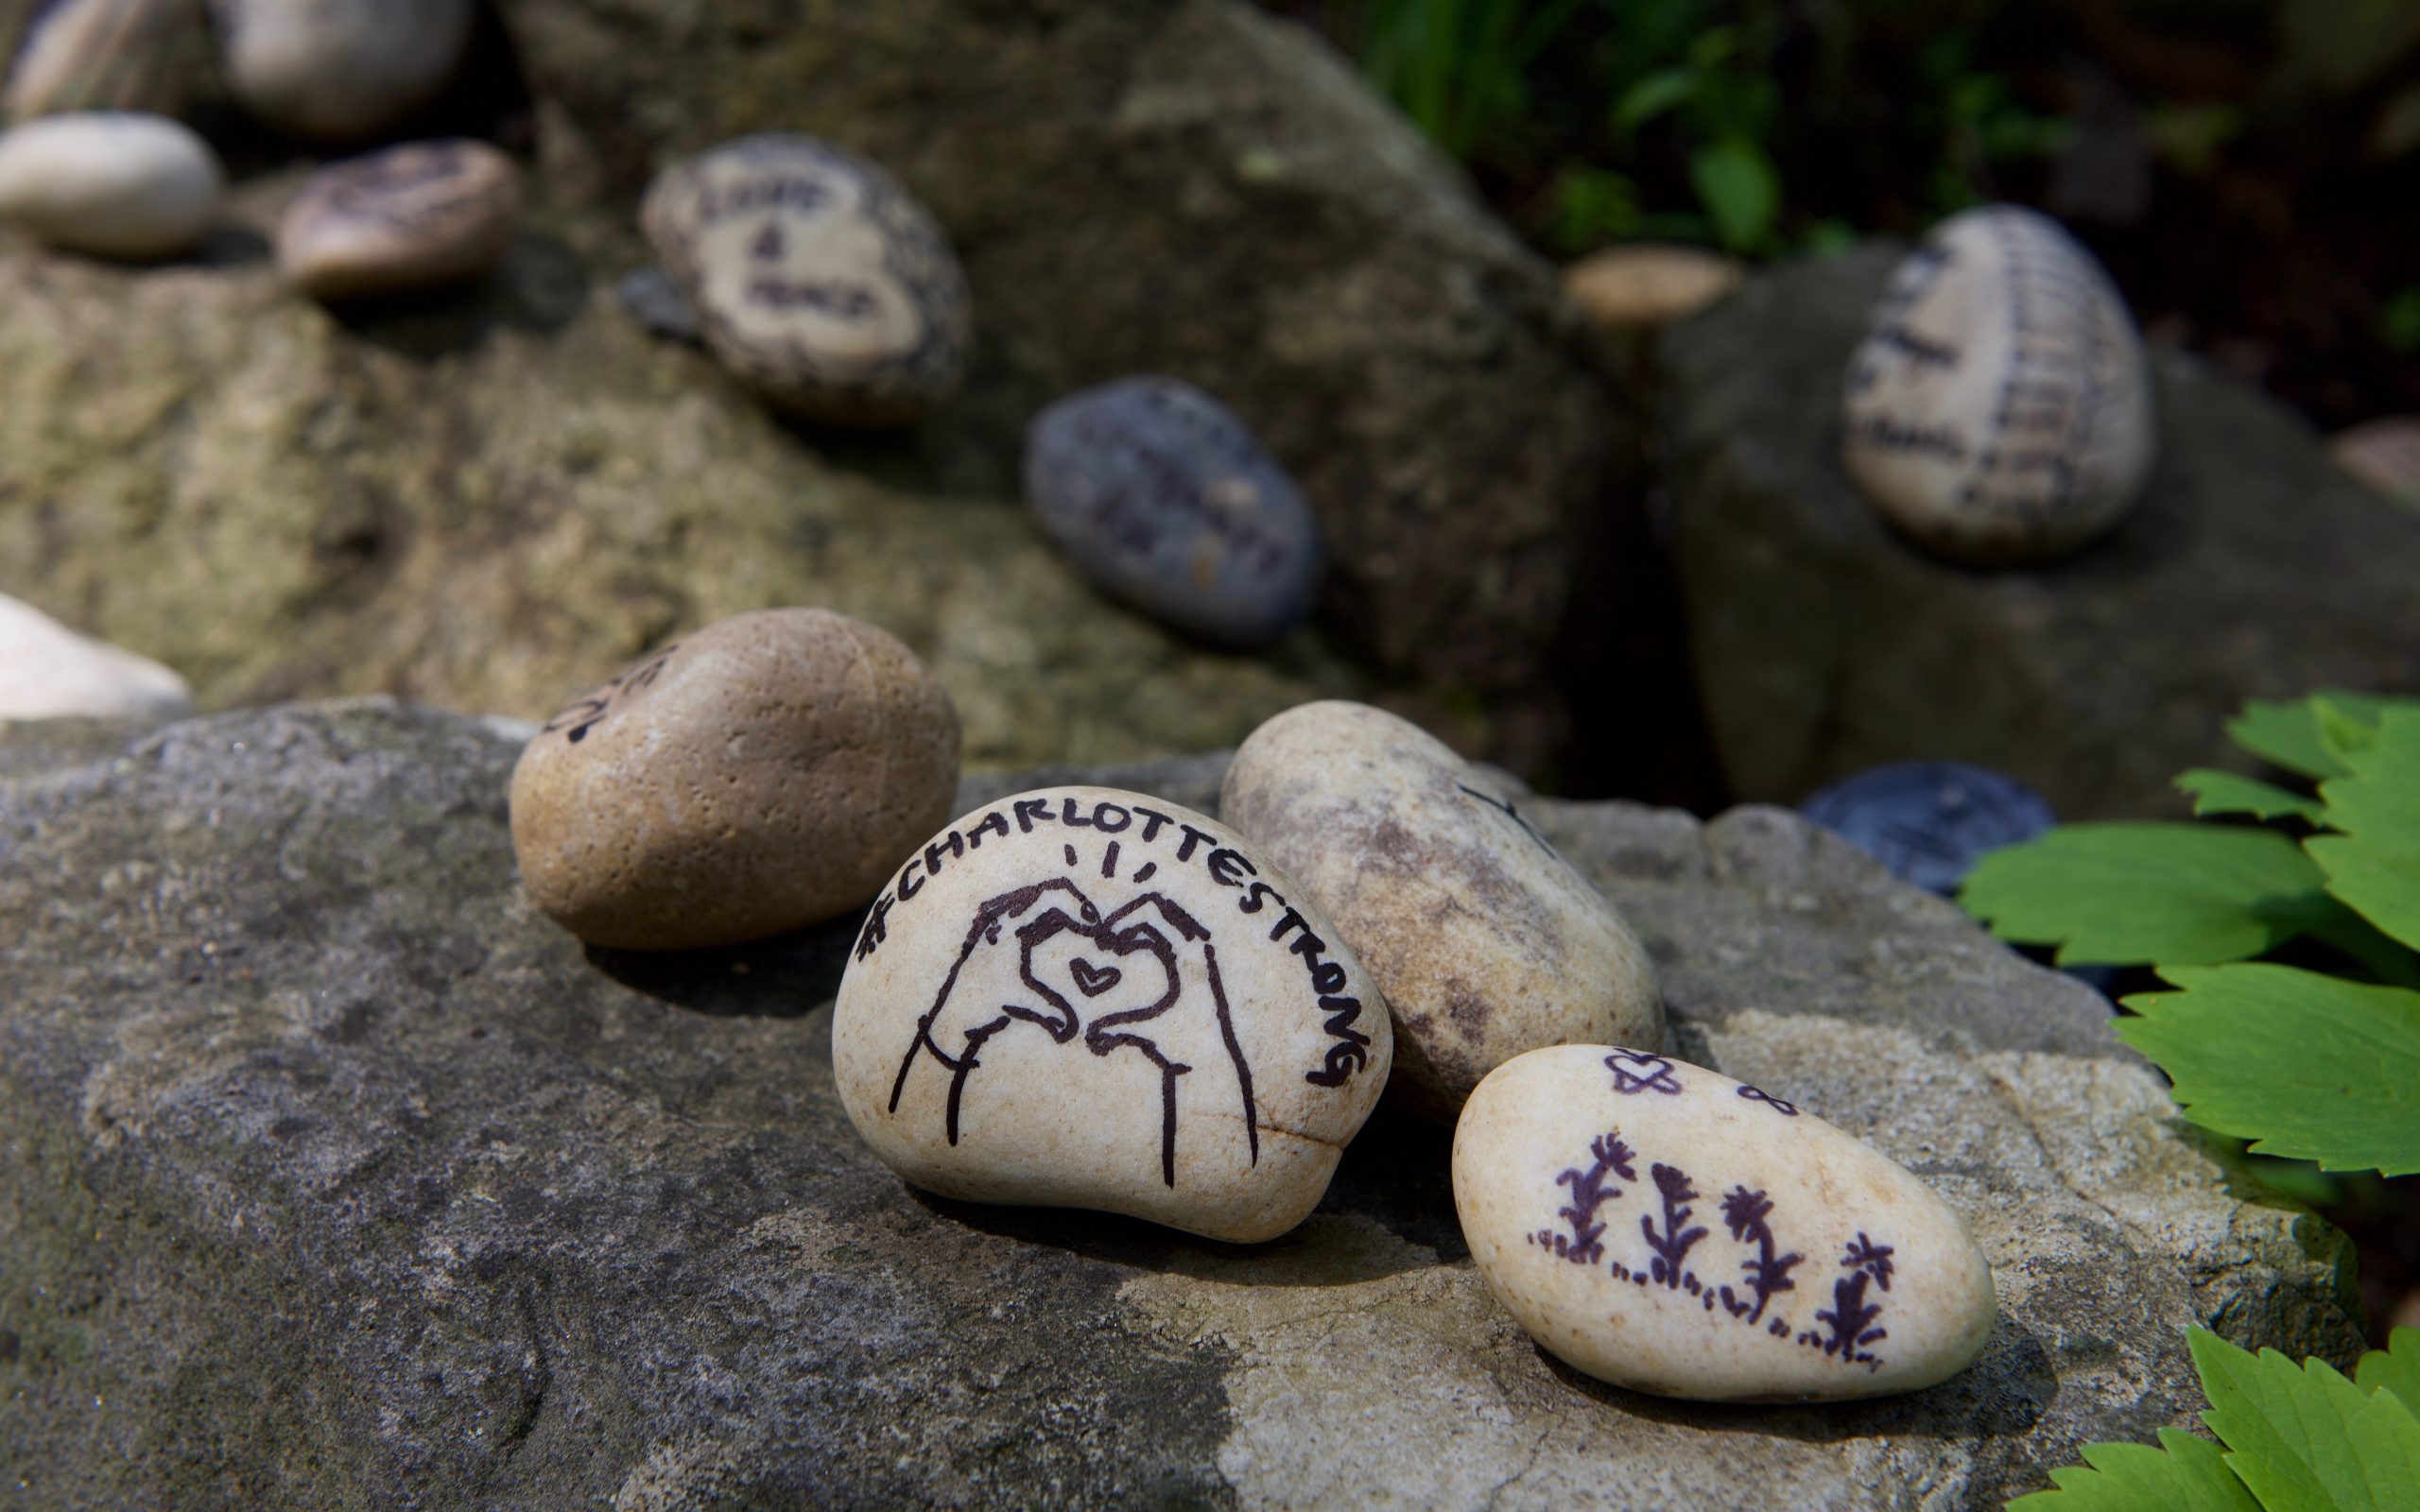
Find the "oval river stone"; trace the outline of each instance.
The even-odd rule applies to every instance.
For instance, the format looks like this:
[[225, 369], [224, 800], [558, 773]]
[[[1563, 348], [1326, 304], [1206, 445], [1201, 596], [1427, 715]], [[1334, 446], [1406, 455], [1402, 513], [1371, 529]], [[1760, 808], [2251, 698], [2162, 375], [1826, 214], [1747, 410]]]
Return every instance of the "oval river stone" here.
[[52, 246], [96, 255], [135, 260], [154, 259], [187, 251], [199, 243], [216, 215], [224, 180], [216, 156], [198, 135], [177, 121], [140, 113], [82, 112], [41, 117], [0, 133], [0, 216]]
[[1392, 1092], [1426, 1115], [1450, 1120], [1488, 1072], [1517, 1055], [1549, 1044], [1608, 1040], [1660, 1048], [1665, 1029], [1658, 987], [1647, 953], [1605, 898], [1561, 856], [1490, 780], [1413, 724], [1368, 706], [1329, 700], [1302, 706], [1267, 720], [1240, 747], [1223, 782], [1219, 813], [1294, 877], [1370, 969], [1392, 1011], [1397, 1045]]
[[782, 609], [731, 616], [648, 656], [555, 716], [525, 748], [510, 784], [510, 830], [526, 889], [537, 907], [589, 942], [630, 949], [673, 949], [734, 943], [820, 922], [865, 904], [909, 849], [950, 811], [959, 774], [959, 727], [947, 693], [903, 644], [873, 626], [818, 609]]
[[180, 675], [153, 661], [78, 634], [18, 599], [0, 593], [0, 721], [67, 717], [166, 719], [180, 717], [192, 711], [191, 691]]
[[136, 111], [171, 113], [182, 104], [187, 67], [203, 55], [199, 0], [50, 0], [35, 9], [8, 74], [4, 105], [12, 120], [72, 110]]
[[908, 421], [938, 404], [961, 382], [970, 341], [970, 301], [963, 272], [933, 217], [878, 166], [816, 138], [766, 133], [740, 139], [675, 164], [653, 182], [643, 204], [643, 226], [667, 274], [692, 304], [709, 347], [723, 363], [775, 402], [828, 421], [872, 424]]
[[1293, 482], [1240, 419], [1197, 387], [1167, 378], [1134, 377], [1063, 398], [1038, 416], [1028, 430], [1025, 469], [1027, 493], [1041, 527], [1095, 582], [1115, 596], [1172, 627], [1214, 643], [1241, 646], [1264, 644], [1289, 631], [1310, 612], [1323, 556], [1316, 519]]
[[1385, 1005], [1359, 963], [1300, 889], [1243, 837], [1196, 812], [1129, 791], [1072, 786], [1024, 793], [966, 814], [908, 857], [873, 906], [839, 989], [832, 1024], [835, 1071], [847, 1114], [878, 1157], [920, 1188], [966, 1200], [1100, 1209], [1232, 1242], [1264, 1241], [1290, 1229], [1313, 1209], [1388, 1078], [1392, 1043]]
[[1819, 790], [1801, 805], [1801, 815], [1850, 840], [1904, 880], [1944, 896], [1953, 894], [1976, 863], [1986, 851], [2029, 840], [2055, 824], [2057, 818], [2045, 799], [2019, 781], [1990, 769], [1950, 762], [1909, 762], [1871, 768]]
[[520, 201], [517, 169], [508, 155], [482, 142], [457, 139], [407, 144], [331, 165], [311, 176], [284, 213], [277, 236], [277, 258], [282, 275], [296, 288], [320, 299], [339, 299], [455, 283], [480, 275], [501, 257], [510, 243]]
[[471, 31], [471, 0], [212, 0], [212, 11], [228, 84], [245, 110], [267, 124], [307, 136], [334, 139], [360, 137], [380, 130], [436, 95], [456, 71]]
[[2153, 421], [2144, 352], [2130, 315], [2095, 260], [2054, 221], [2022, 207], [1994, 206], [1966, 212], [1942, 224], [1895, 271], [1852, 359], [1845, 387], [1843, 458], [1848, 471], [1894, 525], [1924, 548], [1960, 561], [1990, 565], [2039, 558], [2076, 548], [2117, 524], [2135, 501], [2154, 457]]
[[1930, 1386], [1971, 1364], [1991, 1332], [1996, 1310], [1990, 1270], [1962, 1218], [1911, 1174], [1866, 1144], [1780, 1097], [1663, 1056], [1620, 1047], [1568, 1045], [1530, 1052], [1494, 1071], [1470, 1098], [1456, 1132], [1451, 1167], [1455, 1200], [1464, 1235], [1492, 1291], [1540, 1346], [1583, 1373], [1641, 1392], [1704, 1400], [1765, 1400], [1865, 1397]]

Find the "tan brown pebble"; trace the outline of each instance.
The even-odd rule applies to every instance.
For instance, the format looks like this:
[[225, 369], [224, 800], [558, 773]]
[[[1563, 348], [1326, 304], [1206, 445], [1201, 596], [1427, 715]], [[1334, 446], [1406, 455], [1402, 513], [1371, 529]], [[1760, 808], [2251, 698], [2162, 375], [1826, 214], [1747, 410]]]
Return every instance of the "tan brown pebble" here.
[[1256, 1242], [1286, 1232], [1310, 1212], [1388, 1079], [1392, 1043], [1385, 1005], [1357, 959], [1298, 886], [1248, 840], [1209, 817], [1144, 794], [1093, 786], [1030, 790], [963, 815], [907, 858], [868, 916], [833, 1009], [833, 1067], [846, 1113], [877, 1156], [918, 1187], [965, 1200], [1112, 1211], [1230, 1242]]
[[1481, 1078], [1501, 1062], [1543, 1045], [1603, 1040], [1659, 1049], [1665, 1033], [1660, 995], [1650, 957], [1615, 909], [1538, 832], [1493, 781], [1410, 722], [1363, 704], [1322, 700], [1267, 720], [1239, 747], [1222, 784], [1220, 814], [1297, 880], [1374, 976], [1392, 1012], [1397, 1051], [1391, 1094], [1429, 1117], [1451, 1120]]
[[2359, 424], [2330, 438], [2327, 444], [2330, 455], [2345, 471], [2386, 498], [2410, 506], [2420, 507], [2420, 417], [2394, 416]]
[[1489, 1289], [1540, 1346], [1580, 1371], [1636, 1391], [1695, 1400], [1767, 1401], [1869, 1397], [1931, 1386], [1968, 1366], [1986, 1344], [1997, 1313], [1991, 1270], [1962, 1216], [1906, 1168], [1774, 1090], [1758, 1089], [1666, 1056], [1615, 1045], [1565, 1045], [1530, 1052], [1497, 1068], [1471, 1096], [1455, 1133], [1451, 1177], [1460, 1226]]
[[1649, 244], [1608, 248], [1566, 266], [1563, 275], [1565, 291], [1594, 324], [1609, 332], [1646, 330], [1678, 320], [1718, 301], [1740, 286], [1745, 267], [1737, 260], [1704, 249], [1679, 245]]
[[824, 610], [782, 608], [724, 618], [645, 658], [552, 718], [524, 750], [511, 780], [510, 820], [525, 887], [534, 904], [581, 938], [599, 945], [648, 951], [741, 942], [825, 920], [867, 903], [905, 855], [948, 815], [955, 796], [960, 751], [958, 717], [946, 692], [909, 650], [879, 628]]
[[277, 242], [279, 270], [291, 286], [320, 299], [340, 299], [444, 284], [476, 277], [499, 260], [511, 241], [520, 198], [517, 168], [505, 153], [482, 142], [452, 139], [406, 144], [329, 165], [308, 180], [282, 215]]
[[53, 0], [34, 8], [8, 74], [4, 102], [9, 116], [18, 120], [65, 111], [95, 110], [173, 113], [184, 104], [185, 85], [205, 51], [200, 0]]
[[970, 345], [970, 298], [959, 264], [933, 216], [878, 166], [828, 143], [800, 134], [764, 134], [735, 140], [673, 165], [650, 186], [642, 208], [644, 228], [668, 276], [694, 309], [709, 349], [725, 366], [777, 404], [826, 421], [873, 425], [910, 421], [942, 402], [961, 382]]

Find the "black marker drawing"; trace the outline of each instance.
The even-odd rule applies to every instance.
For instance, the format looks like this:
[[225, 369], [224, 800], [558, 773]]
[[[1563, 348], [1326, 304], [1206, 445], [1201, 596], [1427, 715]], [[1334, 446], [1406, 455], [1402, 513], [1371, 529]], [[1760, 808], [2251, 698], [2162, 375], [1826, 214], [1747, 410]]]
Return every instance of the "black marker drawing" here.
[[1742, 1099], [1765, 1103], [1774, 1110], [1786, 1116], [1796, 1117], [1799, 1111], [1792, 1103], [1774, 1097], [1754, 1086], [1741, 1085], [1736, 1094]]
[[542, 728], [541, 734], [563, 730], [568, 743], [579, 744], [601, 722], [619, 697], [651, 685], [678, 646], [676, 642], [614, 677], [601, 688], [565, 707]]
[[1599, 1207], [1623, 1194], [1623, 1189], [1605, 1185], [1609, 1175], [1634, 1181], [1634, 1153], [1615, 1130], [1598, 1138], [1591, 1144], [1592, 1164], [1585, 1170], [1566, 1168], [1556, 1178], [1557, 1184], [1571, 1187], [1572, 1202], [1557, 1211], [1570, 1228], [1567, 1234], [1544, 1228], [1530, 1236], [1530, 1242], [1552, 1249], [1557, 1256], [1579, 1264], [1593, 1264], [1604, 1255], [1600, 1238], [1606, 1225], [1594, 1217]]
[[1628, 1095], [1634, 1095], [1651, 1091], [1667, 1095], [1679, 1095], [1683, 1090], [1673, 1074], [1674, 1064], [1667, 1057], [1619, 1049], [1603, 1062], [1615, 1074], [1615, 1091]]
[[1478, 789], [1458, 782], [1456, 786], [1460, 791], [1506, 815], [1534, 842], [1550, 855], [1562, 859], [1548, 841], [1520, 814], [1512, 802]]
[[[1709, 1232], [1703, 1225], [1685, 1228], [1694, 1210], [1686, 1205], [1701, 1194], [1688, 1185], [1687, 1176], [1677, 1167], [1658, 1162], [1651, 1168], [1651, 1177], [1662, 1199], [1664, 1228], [1659, 1232], [1651, 1216], [1641, 1216], [1640, 1227], [1653, 1256], [1649, 1272], [1652, 1280], [1670, 1289], [1680, 1289], [1685, 1281], [1684, 1263], [1688, 1251]], [[1692, 1294], [1699, 1289], [1693, 1276], [1686, 1278]]]
[[1770, 1298], [1778, 1292], [1796, 1289], [1787, 1274], [1805, 1258], [1797, 1252], [1776, 1257], [1774, 1238], [1767, 1222], [1774, 1206], [1764, 1191], [1752, 1191], [1740, 1184], [1721, 1200], [1725, 1226], [1734, 1241], [1757, 1244], [1758, 1254], [1740, 1263], [1754, 1298], [1753, 1304], [1736, 1297], [1733, 1288], [1727, 1283], [1720, 1288], [1721, 1300], [1734, 1316], [1753, 1325], [1762, 1317]]
[[1877, 1369], [1881, 1361], [1863, 1348], [1887, 1336], [1887, 1330], [1871, 1326], [1883, 1311], [1880, 1302], [1866, 1303], [1869, 1282], [1887, 1293], [1893, 1272], [1892, 1246], [1876, 1245], [1861, 1230], [1841, 1263], [1850, 1275], [1836, 1279], [1833, 1308], [1816, 1313], [1817, 1321], [1825, 1325], [1828, 1332], [1820, 1337], [1810, 1332], [1800, 1334], [1800, 1343], [1819, 1346], [1826, 1356], [1836, 1357], [1843, 1363], [1861, 1363]]
[[[1058, 876], [998, 895], [979, 906], [958, 955], [902, 1060], [889, 1106], [894, 1114], [918, 1057], [927, 1054], [949, 1073], [944, 1128], [949, 1144], [959, 1143], [963, 1092], [988, 1041], [1019, 1022], [1031, 1023], [1062, 1045], [1079, 1039], [1096, 1057], [1133, 1051], [1159, 1068], [1162, 1122], [1159, 1154], [1163, 1181], [1174, 1187], [1179, 1076], [1220, 1074], [1218, 1067], [1179, 1060], [1169, 1047], [1209, 1040], [1232, 1068], [1235, 1110], [1246, 1129], [1253, 1163], [1257, 1164], [1257, 1124], [1252, 1076], [1233, 1023], [1209, 931], [1162, 892], [1148, 892], [1105, 916], [1071, 879]], [[1008, 1002], [980, 999], [958, 991], [962, 973], [980, 950], [1000, 944], [1004, 929], [1011, 929], [1019, 951], [1015, 976], [1026, 990]], [[1186, 989], [1187, 965], [1198, 955], [1205, 989]], [[1098, 999], [1115, 1011], [1085, 1016]], [[1053, 982], [1073, 988], [1074, 997], [1057, 989]]]

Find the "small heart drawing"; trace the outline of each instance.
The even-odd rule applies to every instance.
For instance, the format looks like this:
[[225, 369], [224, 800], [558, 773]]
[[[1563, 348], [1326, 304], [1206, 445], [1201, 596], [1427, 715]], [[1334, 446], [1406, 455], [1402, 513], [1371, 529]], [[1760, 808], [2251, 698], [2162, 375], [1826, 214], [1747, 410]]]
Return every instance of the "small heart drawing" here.
[[1122, 976], [1117, 968], [1097, 968], [1084, 958], [1077, 957], [1070, 961], [1071, 973], [1076, 986], [1087, 998], [1096, 997], [1115, 987]]

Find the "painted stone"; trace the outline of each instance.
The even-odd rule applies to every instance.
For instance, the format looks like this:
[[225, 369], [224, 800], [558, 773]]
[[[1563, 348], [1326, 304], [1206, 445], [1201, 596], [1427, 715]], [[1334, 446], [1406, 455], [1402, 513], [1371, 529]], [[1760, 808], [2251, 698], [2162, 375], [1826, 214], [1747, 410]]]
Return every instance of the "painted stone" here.
[[1476, 1263], [1493, 1293], [1539, 1345], [1580, 1371], [1639, 1392], [1707, 1400], [1780, 1400], [1876, 1396], [1930, 1386], [1966, 1367], [1994, 1328], [1996, 1304], [1990, 1269], [1961, 1217], [1901, 1165], [1786, 1099], [1661, 1055], [1616, 1047], [1568, 1045], [1537, 1050], [1498, 1067], [1470, 1098], [1456, 1132], [1451, 1168], [1457, 1211]]
[[1190, 385], [1165, 378], [1136, 376], [1069, 395], [1044, 411], [1029, 426], [1025, 465], [1026, 490], [1041, 528], [1104, 591], [1180, 630], [1213, 643], [1248, 647], [1271, 642], [1300, 624], [1314, 605], [1323, 557], [1317, 522], [1295, 484], [1242, 421], [1216, 400]]
[[305, 136], [328, 139], [354, 139], [384, 129], [436, 95], [454, 74], [471, 33], [471, 0], [212, 0], [212, 14], [228, 85], [247, 111], [264, 123]]
[[1219, 813], [1295, 878], [1373, 973], [1392, 1011], [1396, 1039], [1391, 1094], [1428, 1116], [1451, 1120], [1486, 1074], [1517, 1055], [1549, 1044], [1608, 1040], [1660, 1049], [1665, 1030], [1659, 991], [1648, 954], [1612, 906], [1530, 823], [1492, 781], [1413, 724], [1364, 704], [1330, 700], [1301, 706], [1266, 721], [1242, 744], [1225, 776]]
[[847, 1115], [877, 1155], [912, 1184], [944, 1195], [985, 1202], [1088, 1208], [1128, 1214], [1224, 1241], [1262, 1241], [1290, 1229], [1313, 1209], [1388, 1078], [1392, 1041], [1384, 1002], [1349, 948], [1292, 881], [1243, 837], [1198, 812], [1109, 787], [1064, 787], [1026, 792], [966, 814], [908, 857], [873, 905], [839, 989], [832, 1023], [835, 1072]]
[[735, 140], [676, 164], [657, 179], [643, 202], [643, 225], [669, 277], [693, 306], [708, 346], [722, 363], [774, 402], [817, 419], [855, 424], [902, 423], [925, 414], [954, 391], [962, 378], [971, 339], [970, 294], [957, 258], [931, 215], [878, 166], [825, 142], [798, 134], [764, 134]]
[[324, 167], [307, 180], [282, 216], [277, 242], [279, 269], [290, 285], [320, 299], [341, 299], [457, 283], [477, 276], [498, 262], [511, 242], [520, 201], [517, 167], [505, 153], [481, 142], [454, 139], [403, 145]]
[[71, 250], [130, 260], [154, 259], [188, 251], [202, 240], [217, 209], [225, 179], [216, 159], [204, 141], [181, 123], [154, 115], [119, 112], [80, 112], [42, 117], [0, 132], [0, 216], [45, 243]]
[[1744, 266], [1738, 260], [1701, 248], [1677, 245], [1648, 244], [1607, 248], [1569, 266], [1563, 274], [1565, 291], [1596, 326], [1610, 332], [1647, 330], [1681, 319], [1731, 293], [1744, 281]]
[[2155, 456], [2152, 407], [2142, 344], [2125, 306], [2096, 261], [2055, 222], [2029, 209], [1993, 205], [1945, 221], [1894, 272], [1851, 360], [1844, 393], [1843, 464], [1888, 520], [1921, 547], [1952, 559], [1984, 566], [2038, 559], [2077, 548], [2114, 526], [2135, 504]]
[[155, 662], [79, 634], [16, 598], [0, 594], [0, 721], [73, 717], [172, 719], [192, 711], [191, 690], [180, 676]]
[[950, 811], [959, 776], [959, 729], [947, 693], [905, 646], [876, 627], [821, 609], [777, 609], [725, 618], [645, 658], [552, 718], [524, 750], [510, 783], [510, 828], [526, 890], [534, 904], [581, 938], [599, 945], [657, 951], [734, 943], [814, 924], [864, 905], [908, 850]]
[[2420, 507], [2420, 417], [2394, 416], [2364, 422], [2331, 437], [2326, 444], [2330, 455], [2341, 467], [2385, 498], [2406, 506]]
[[1802, 816], [1841, 834], [1881, 862], [1902, 879], [1942, 895], [1953, 894], [1977, 861], [1986, 851], [2030, 839], [2057, 822], [2048, 801], [2025, 784], [1996, 771], [1958, 763], [1916, 762], [1877, 766], [1824, 787], [1801, 804]]
[[7, 76], [4, 106], [14, 121], [66, 111], [97, 110], [172, 113], [182, 105], [191, 66], [204, 51], [199, 0], [51, 0], [34, 9]]

